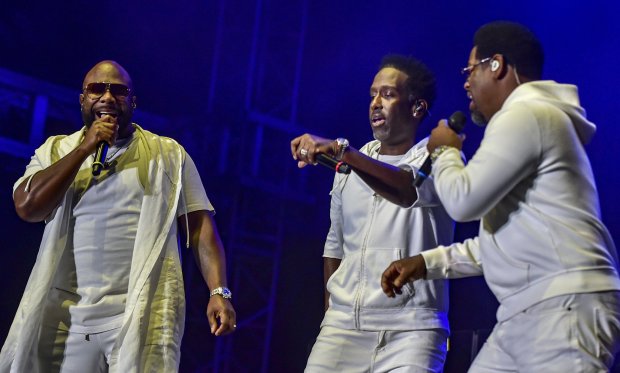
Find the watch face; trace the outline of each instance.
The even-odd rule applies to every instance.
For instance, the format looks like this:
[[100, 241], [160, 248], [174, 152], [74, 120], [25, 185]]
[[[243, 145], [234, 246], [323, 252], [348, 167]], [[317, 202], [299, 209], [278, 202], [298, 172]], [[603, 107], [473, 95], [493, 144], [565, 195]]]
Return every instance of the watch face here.
[[216, 295], [220, 295], [224, 298], [226, 299], [230, 299], [232, 297], [232, 293], [228, 288], [224, 287], [218, 287], [211, 292], [211, 296]]

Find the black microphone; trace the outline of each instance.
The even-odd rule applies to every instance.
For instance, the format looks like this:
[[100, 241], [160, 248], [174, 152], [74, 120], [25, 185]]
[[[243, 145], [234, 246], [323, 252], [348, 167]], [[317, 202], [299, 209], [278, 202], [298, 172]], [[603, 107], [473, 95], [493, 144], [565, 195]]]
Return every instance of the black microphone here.
[[108, 149], [108, 142], [102, 141], [98, 143], [93, 165], [92, 166], [92, 176], [98, 176], [103, 168], [104, 168], [104, 164], [106, 157]]
[[[466, 116], [460, 111], [456, 111], [449, 117], [448, 121], [448, 125], [455, 133], [460, 134], [463, 129], [465, 125], [466, 120]], [[429, 154], [418, 171], [414, 183], [415, 187], [420, 187], [430, 174], [432, 169], [432, 162]]]
[[347, 164], [341, 161], [339, 161], [332, 157], [322, 153], [320, 153], [314, 158], [318, 163], [331, 169], [338, 173], [347, 174], [351, 173], [351, 167]]

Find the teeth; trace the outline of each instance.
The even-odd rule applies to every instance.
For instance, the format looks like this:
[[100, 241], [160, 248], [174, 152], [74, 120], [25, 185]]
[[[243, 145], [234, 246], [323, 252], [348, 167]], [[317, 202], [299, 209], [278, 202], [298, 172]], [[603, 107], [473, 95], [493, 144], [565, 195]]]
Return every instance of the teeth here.
[[109, 115], [113, 117], [116, 117], [116, 113], [104, 111], [102, 111], [98, 113], [99, 117], [101, 117], [105, 115]]

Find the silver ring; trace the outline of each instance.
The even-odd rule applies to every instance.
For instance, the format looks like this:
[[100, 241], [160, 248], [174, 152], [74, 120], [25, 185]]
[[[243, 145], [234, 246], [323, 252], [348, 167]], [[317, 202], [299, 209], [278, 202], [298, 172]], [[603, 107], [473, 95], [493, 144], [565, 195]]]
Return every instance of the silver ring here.
[[308, 150], [304, 148], [303, 147], [300, 151], [301, 156], [305, 156], [304, 157], [308, 155]]

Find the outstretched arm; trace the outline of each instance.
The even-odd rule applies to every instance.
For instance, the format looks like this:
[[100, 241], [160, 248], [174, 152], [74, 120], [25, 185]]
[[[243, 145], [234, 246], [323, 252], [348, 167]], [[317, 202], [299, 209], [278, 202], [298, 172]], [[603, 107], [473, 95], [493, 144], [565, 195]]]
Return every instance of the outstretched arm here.
[[[226, 265], [224, 248], [216, 228], [215, 222], [210, 214], [205, 210], [199, 210], [187, 214], [189, 226], [190, 244], [202, 275], [210, 290], [227, 286], [226, 275]], [[210, 297], [207, 309], [207, 315], [212, 334], [219, 336], [233, 332], [236, 326], [236, 315], [233, 307], [229, 300], [219, 295], [215, 295]], [[185, 219], [182, 215], [178, 220], [183, 231], [185, 231]]]
[[[389, 201], [403, 207], [410, 207], [417, 199], [417, 192], [413, 184], [414, 177], [413, 173], [371, 158], [352, 147], [348, 147], [341, 160], [350, 165], [355, 172], [377, 193]], [[304, 134], [291, 141], [291, 151], [293, 158], [297, 160], [300, 168], [310, 164], [315, 164], [317, 155], [321, 153], [334, 157], [338, 151], [338, 147], [335, 141], [308, 134]], [[305, 148], [305, 155], [300, 152]]]
[[461, 243], [457, 242], [449, 246], [440, 246], [434, 249], [425, 251], [415, 256], [392, 262], [382, 274], [381, 285], [384, 292], [388, 297], [392, 297], [396, 294], [400, 294], [400, 290], [405, 283], [419, 279], [458, 278], [483, 275], [483, 268], [480, 253], [478, 236], [466, 240]]

